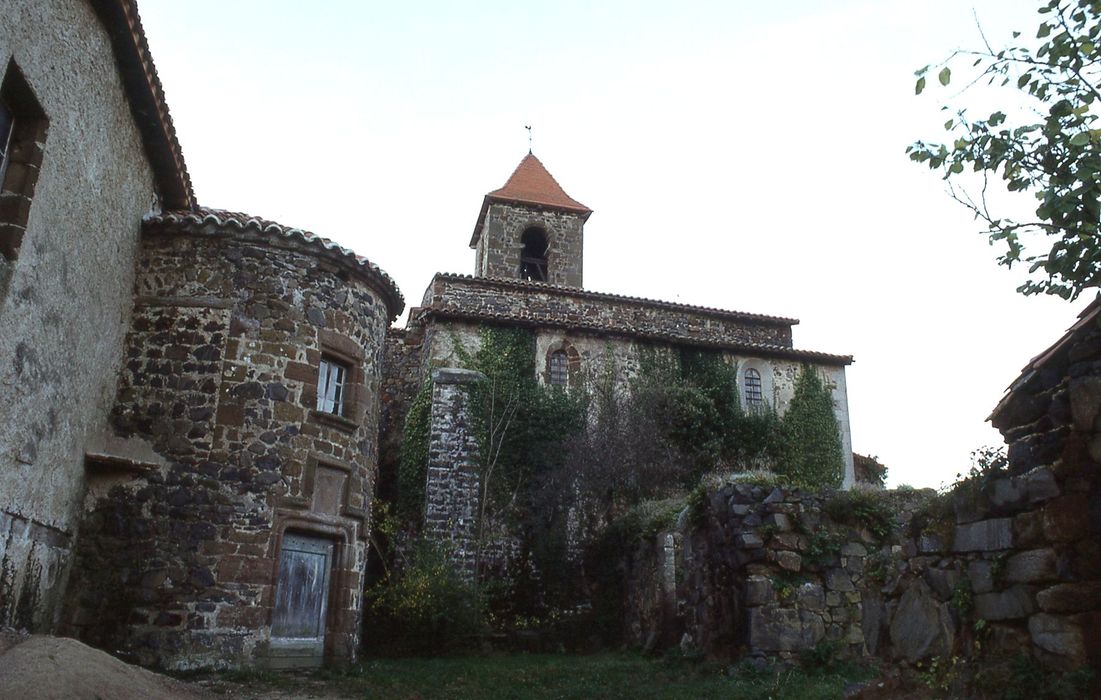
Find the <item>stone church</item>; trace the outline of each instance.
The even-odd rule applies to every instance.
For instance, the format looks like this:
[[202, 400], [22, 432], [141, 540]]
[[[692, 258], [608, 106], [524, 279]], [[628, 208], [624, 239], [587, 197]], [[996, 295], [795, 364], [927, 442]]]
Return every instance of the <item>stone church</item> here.
[[[852, 358], [794, 349], [790, 319], [593, 292], [583, 288], [583, 231], [592, 210], [567, 195], [534, 155], [525, 156], [504, 186], [486, 195], [473, 229], [474, 276], [437, 273], [403, 329], [392, 328], [406, 305], [394, 281], [366, 258], [314, 234], [245, 214], [204, 208], [196, 201], [134, 0], [0, 0], [5, 20], [0, 26], [0, 391], [0, 625], [71, 635], [144, 664], [176, 669], [299, 664], [354, 658], [359, 646], [370, 509], [378, 478], [381, 422], [393, 426], [411, 393], [434, 368], [456, 365], [456, 342], [475, 344], [480, 324], [522, 326], [535, 332], [541, 382], [574, 388], [600, 363], [612, 362], [616, 376], [631, 376], [642, 346], [712, 348], [738, 367], [741, 400], [785, 410], [799, 366], [816, 366], [832, 387], [846, 462], [845, 484], [853, 481], [844, 372]], [[432, 466], [440, 476], [457, 467], [445, 461]], [[442, 372], [436, 378], [445, 386], [462, 374]]]

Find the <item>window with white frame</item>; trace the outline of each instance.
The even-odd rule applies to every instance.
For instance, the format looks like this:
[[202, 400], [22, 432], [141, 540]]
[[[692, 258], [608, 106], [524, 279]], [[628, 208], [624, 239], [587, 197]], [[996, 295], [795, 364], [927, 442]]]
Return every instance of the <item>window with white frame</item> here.
[[320, 362], [317, 390], [317, 410], [336, 415], [344, 415], [346, 388], [350, 368], [345, 364], [328, 357], [323, 357]]
[[762, 378], [758, 370], [753, 368], [747, 368], [744, 373], [744, 391], [745, 401], [747, 406], [758, 406], [763, 404]]

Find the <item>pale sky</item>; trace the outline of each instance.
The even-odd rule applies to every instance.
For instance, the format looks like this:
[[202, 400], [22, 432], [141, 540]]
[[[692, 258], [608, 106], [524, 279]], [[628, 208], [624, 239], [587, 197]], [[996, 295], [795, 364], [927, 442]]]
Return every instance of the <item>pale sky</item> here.
[[585, 229], [585, 288], [802, 319], [794, 329], [796, 348], [856, 356], [847, 378], [854, 449], [887, 463], [890, 485], [941, 486], [969, 467], [969, 451], [1001, 440], [984, 420], [1022, 366], [1057, 338], [1086, 303], [1017, 295], [1020, 273], [1003, 269], [967, 211], [950, 200], [938, 175], [908, 161], [904, 148], [917, 138], [940, 139], [944, 99], [965, 107], [981, 98], [941, 88], [915, 98], [913, 70], [980, 43], [972, 9], [993, 44], [1007, 42], [1011, 28], [1034, 36], [1039, 2], [1012, 0], [789, 0], [785, 2], [411, 2], [260, 0], [140, 0], [140, 12], [200, 203], [244, 212], [314, 231], [371, 258], [394, 278], [413, 306], [436, 271], [473, 273], [474, 253], [467, 246], [484, 193], [501, 186], [527, 151], [527, 124], [534, 126], [534, 151], [570, 195], [595, 210]]

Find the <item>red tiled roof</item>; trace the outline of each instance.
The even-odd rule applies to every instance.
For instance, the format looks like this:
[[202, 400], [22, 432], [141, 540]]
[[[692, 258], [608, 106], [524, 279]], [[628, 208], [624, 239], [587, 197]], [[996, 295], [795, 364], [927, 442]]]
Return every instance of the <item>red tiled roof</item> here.
[[546, 169], [538, 158], [529, 152], [521, 161], [504, 186], [487, 194], [486, 197], [498, 201], [509, 201], [536, 204], [585, 213], [591, 213], [590, 209], [567, 195], [551, 174]]
[[91, 4], [109, 36], [116, 62], [133, 117], [141, 135], [147, 156], [152, 166], [157, 188], [166, 209], [190, 209], [196, 205], [191, 183], [160, 82], [139, 17], [135, 0], [91, 0]]
[[490, 202], [513, 202], [529, 204], [580, 213], [586, 220], [593, 211], [566, 194], [562, 188], [537, 157], [529, 152], [521, 161], [503, 187], [486, 194], [482, 206], [471, 241], [470, 246], [474, 247], [477, 243], [484, 218]]

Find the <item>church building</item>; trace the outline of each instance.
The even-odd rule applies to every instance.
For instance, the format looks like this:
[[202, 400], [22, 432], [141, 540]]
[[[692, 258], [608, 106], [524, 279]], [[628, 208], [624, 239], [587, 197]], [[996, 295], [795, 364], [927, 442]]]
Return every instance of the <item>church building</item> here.
[[[299, 665], [354, 659], [360, 646], [367, 553], [380, 461], [392, 459], [412, 394], [434, 376], [444, 403], [465, 380], [456, 343], [474, 350], [483, 324], [531, 329], [536, 339], [538, 381], [579, 390], [603, 371], [626, 383], [637, 371], [640, 347], [713, 349], [738, 371], [741, 401], [785, 412], [800, 367], [814, 366], [831, 386], [845, 459], [845, 485], [853, 482], [845, 376], [851, 358], [793, 348], [791, 319], [587, 291], [583, 285], [583, 242], [590, 209], [567, 195], [534, 155], [526, 155], [503, 186], [485, 195], [473, 229], [474, 275], [438, 273], [402, 329], [392, 327], [406, 305], [394, 281], [368, 259], [311, 232], [242, 213], [204, 208], [196, 199], [134, 0], [0, 0], [0, 394], [0, 625], [70, 635], [142, 664], [175, 669]], [[444, 460], [431, 466], [426, 491], [437, 493], [435, 523], [453, 523], [465, 503], [454, 479], [461, 466]]]

